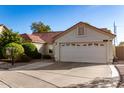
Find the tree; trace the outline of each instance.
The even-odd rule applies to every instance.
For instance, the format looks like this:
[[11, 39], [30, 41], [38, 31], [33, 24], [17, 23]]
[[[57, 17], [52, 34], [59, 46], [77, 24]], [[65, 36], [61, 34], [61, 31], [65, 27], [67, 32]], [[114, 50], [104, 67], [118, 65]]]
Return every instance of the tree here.
[[21, 44], [23, 40], [21, 36], [17, 33], [12, 31], [13, 30], [4, 30], [0, 35], [0, 47], [4, 47], [6, 44], [14, 42], [15, 43]]
[[33, 22], [31, 26], [31, 30], [33, 30], [33, 32], [39, 32], [37, 33], [46, 32], [50, 32], [51, 30], [50, 26], [46, 25], [41, 22]]

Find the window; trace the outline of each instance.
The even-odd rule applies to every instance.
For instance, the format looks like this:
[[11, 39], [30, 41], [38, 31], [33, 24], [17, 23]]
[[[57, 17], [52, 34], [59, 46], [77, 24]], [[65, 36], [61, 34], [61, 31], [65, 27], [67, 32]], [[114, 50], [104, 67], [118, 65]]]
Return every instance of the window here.
[[79, 27], [78, 30], [78, 35], [84, 35], [84, 27]]
[[65, 46], [63, 43], [61, 46]]
[[94, 43], [94, 46], [98, 46], [98, 43]]
[[108, 42], [108, 40], [103, 40], [103, 42]]
[[65, 43], [60, 43], [61, 46], [65, 46]]
[[77, 44], [77, 46], [80, 46], [80, 44]]
[[72, 46], [75, 46], [75, 43], [71, 43]]
[[89, 43], [88, 46], [92, 46], [92, 43]]
[[66, 46], [70, 46], [70, 43], [66, 43]]
[[104, 46], [104, 44], [100, 44], [100, 46]]
[[83, 46], [87, 46], [87, 44], [83, 44]]
[[49, 49], [49, 53], [53, 53], [52, 49]]
[[89, 43], [88, 46], [92, 46], [92, 43]]

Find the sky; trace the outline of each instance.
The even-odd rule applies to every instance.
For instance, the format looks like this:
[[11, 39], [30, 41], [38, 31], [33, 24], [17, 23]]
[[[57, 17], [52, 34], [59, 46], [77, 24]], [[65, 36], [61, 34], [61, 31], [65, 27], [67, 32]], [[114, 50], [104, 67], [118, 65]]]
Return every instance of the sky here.
[[124, 41], [124, 6], [119, 6], [110, 5], [112, 6], [102, 5], [103, 6], [97, 5], [75, 5], [66, 5], [68, 6], [64, 5], [31, 5], [20, 5], [22, 6], [16, 5], [10, 5], [4, 6], [6, 5], [0, 5], [0, 24], [3, 24], [9, 28], [16, 32], [23, 33], [32, 33], [31, 26], [32, 23], [34, 22], [38, 22], [40, 21], [47, 25], [48, 25], [51, 27], [52, 31], [63, 31], [67, 29], [77, 23], [81, 21], [84, 22], [86, 22], [94, 26], [101, 28], [107, 28], [111, 30], [113, 33], [113, 28], [114, 20], [117, 27], [117, 43]]

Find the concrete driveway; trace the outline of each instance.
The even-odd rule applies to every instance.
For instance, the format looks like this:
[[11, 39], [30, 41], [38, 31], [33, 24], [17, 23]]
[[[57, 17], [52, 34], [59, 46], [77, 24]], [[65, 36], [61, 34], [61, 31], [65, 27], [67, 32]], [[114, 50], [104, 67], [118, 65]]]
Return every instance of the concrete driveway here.
[[47, 88], [64, 87], [69, 86], [75, 84], [84, 84], [92, 81], [97, 78], [111, 78], [111, 70], [108, 65], [102, 64], [95, 64], [77, 63], [65, 62], [59, 63], [49, 62], [45, 61], [45, 62], [38, 61], [30, 64], [19, 66], [5, 70], [1, 69], [0, 74], [0, 87], [6, 87], [23, 88]]

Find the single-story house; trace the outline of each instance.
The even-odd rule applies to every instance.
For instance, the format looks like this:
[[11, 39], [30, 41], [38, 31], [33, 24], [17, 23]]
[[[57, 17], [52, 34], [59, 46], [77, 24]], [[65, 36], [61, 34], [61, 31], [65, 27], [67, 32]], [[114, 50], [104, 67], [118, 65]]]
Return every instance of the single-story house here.
[[53, 32], [39, 33], [26, 34], [22, 34], [22, 38], [23, 37], [35, 44], [37, 47], [39, 52], [43, 54], [48, 54], [54, 57], [55, 59], [55, 61], [64, 62], [81, 62], [98, 63], [109, 63], [113, 62], [114, 55], [113, 48], [113, 44], [112, 42], [115, 37], [115, 35], [110, 32], [110, 30], [105, 29], [107, 28], [98, 28], [87, 23], [81, 22], [79, 22], [68, 29], [64, 31]]

